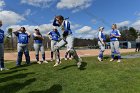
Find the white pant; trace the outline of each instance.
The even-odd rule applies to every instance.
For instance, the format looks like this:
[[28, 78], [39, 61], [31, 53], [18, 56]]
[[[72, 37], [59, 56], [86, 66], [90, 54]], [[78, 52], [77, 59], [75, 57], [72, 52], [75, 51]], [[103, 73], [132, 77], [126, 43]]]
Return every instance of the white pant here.
[[40, 54], [39, 53], [40, 50], [43, 55], [45, 52], [43, 44], [34, 44], [34, 47], [36, 54]]
[[55, 51], [54, 50], [55, 45], [59, 42], [58, 41], [51, 40], [51, 51]]
[[[77, 53], [74, 48], [73, 46], [74, 40], [73, 36], [72, 35], [68, 35], [68, 36], [64, 38], [59, 42], [56, 44], [54, 51], [55, 51], [59, 49], [67, 44], [67, 50], [74, 58], [78, 63], [80, 61], [80, 59], [77, 54]], [[57, 57], [56, 59], [58, 59]], [[57, 52], [56, 53], [57, 55]]]

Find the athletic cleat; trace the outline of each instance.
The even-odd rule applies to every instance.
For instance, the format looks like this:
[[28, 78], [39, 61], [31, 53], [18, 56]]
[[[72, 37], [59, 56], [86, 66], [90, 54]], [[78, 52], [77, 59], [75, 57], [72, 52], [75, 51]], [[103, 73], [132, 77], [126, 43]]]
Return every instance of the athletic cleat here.
[[68, 60], [66, 57], [65, 60]]
[[63, 62], [59, 61], [59, 65], [60, 64]]
[[122, 61], [120, 60], [119, 58], [117, 61], [118, 63]]
[[96, 58], [99, 59], [97, 60], [101, 62], [102, 60], [100, 57]]
[[39, 61], [37, 61], [38, 64], [43, 64]]
[[69, 58], [69, 60], [72, 60], [72, 58]]
[[44, 62], [43, 60], [43, 63], [47, 63], [49, 62], [45, 60]]
[[49, 60], [52, 62], [53, 60], [54, 59]]
[[54, 67], [58, 66], [59, 65], [58, 61], [57, 63], [55, 63]]
[[82, 63], [80, 62], [78, 62], [77, 65], [78, 68], [80, 68]]
[[0, 69], [1, 71], [6, 70], [10, 70], [6, 68], [2, 68]]
[[114, 61], [113, 57], [110, 61], [110, 62]]

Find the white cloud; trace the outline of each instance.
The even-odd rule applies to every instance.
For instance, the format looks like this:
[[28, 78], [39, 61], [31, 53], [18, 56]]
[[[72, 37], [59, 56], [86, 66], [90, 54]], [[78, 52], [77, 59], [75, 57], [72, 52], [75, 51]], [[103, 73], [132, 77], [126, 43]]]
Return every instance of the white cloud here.
[[93, 29], [93, 28], [89, 26], [85, 26], [77, 30], [76, 31], [76, 37], [79, 38], [84, 38], [88, 39], [88, 38], [92, 39], [92, 38], [96, 37], [98, 31]]
[[14, 31], [18, 30], [19, 28], [23, 26], [23, 27], [27, 28], [25, 29], [31, 33], [33, 33], [35, 28], [38, 28], [43, 35], [46, 34], [48, 34], [46, 33], [50, 31], [54, 28], [53, 27], [51, 23], [49, 24], [35, 25], [36, 26], [32, 25], [13, 25], [6, 28], [8, 29], [9, 28], [13, 28]]
[[138, 20], [131, 25], [131, 26], [138, 30], [140, 30], [140, 20]]
[[21, 0], [21, 3], [24, 4], [33, 5], [31, 6], [46, 8], [44, 7], [49, 7], [52, 3], [53, 2], [55, 1], [51, 0]]
[[24, 13], [23, 16], [27, 16], [31, 14], [31, 9], [27, 9]]
[[89, 34], [85, 35], [80, 34], [75, 37], [77, 38], [88, 39], [92, 39], [96, 36], [92, 35]]
[[130, 23], [130, 21], [122, 21], [124, 22], [116, 23], [118, 27], [128, 26]]
[[80, 27], [82, 26], [79, 24], [77, 24], [71, 23], [71, 29], [74, 30]]
[[88, 26], [85, 26], [81, 28], [77, 30], [76, 29], [76, 33], [81, 33], [79, 34], [87, 33], [93, 30], [92, 29], [92, 28]]
[[93, 0], [61, 0], [61, 1], [57, 3], [57, 8], [60, 9], [72, 9], [73, 11], [71, 12], [76, 12], [83, 9], [88, 8], [90, 5], [91, 7], [92, 1]]
[[24, 20], [25, 20], [24, 17], [12, 11], [8, 11], [4, 10], [6, 11], [1, 11], [0, 14], [0, 20], [2, 20], [4, 24], [12, 25], [20, 22]]
[[0, 11], [4, 9], [2, 8], [6, 5], [5, 4], [4, 0], [0, 0]]

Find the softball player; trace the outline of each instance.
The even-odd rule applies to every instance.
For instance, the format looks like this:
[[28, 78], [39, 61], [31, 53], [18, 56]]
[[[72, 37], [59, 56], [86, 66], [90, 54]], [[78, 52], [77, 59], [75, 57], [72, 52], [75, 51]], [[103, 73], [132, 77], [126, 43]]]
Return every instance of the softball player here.
[[30, 33], [26, 31], [25, 27], [21, 27], [18, 31], [13, 32], [17, 37], [18, 41], [17, 48], [18, 52], [17, 63], [16, 61], [16, 66], [21, 66], [23, 52], [24, 52], [26, 60], [26, 64], [30, 64], [30, 59], [28, 47], [28, 40], [30, 37]]
[[[79, 69], [81, 65], [81, 61], [82, 61], [80, 57], [79, 58], [73, 46], [74, 40], [73, 35], [72, 37], [72, 32], [70, 28], [70, 22], [69, 22], [66, 20], [65, 20], [63, 16], [59, 15], [60, 16], [56, 16], [53, 23], [53, 26], [57, 26], [61, 28], [63, 34], [61, 35], [63, 35], [63, 39], [58, 43], [56, 44], [55, 49], [55, 50], [59, 49], [63, 46], [67, 44], [67, 50], [74, 58], [77, 62], [77, 65]], [[58, 63], [53, 66], [55, 66], [59, 65], [59, 63]]]
[[[4, 62], [4, 31], [0, 29], [0, 69], [1, 71], [5, 70], [9, 70], [6, 68], [5, 69]], [[2, 25], [2, 21], [0, 19], [0, 28]]]
[[110, 41], [111, 51], [111, 55], [112, 59], [109, 61], [114, 61], [114, 55], [117, 54], [118, 55], [118, 59], [117, 62], [121, 62], [121, 56], [119, 50], [119, 44], [118, 37], [119, 39], [121, 35], [119, 29], [118, 31], [117, 26], [118, 25], [114, 24], [112, 26], [112, 32], [110, 34]]
[[44, 63], [48, 63], [45, 59], [45, 53], [44, 49], [43, 42], [42, 42], [44, 38], [42, 36], [39, 30], [40, 29], [35, 29], [35, 32], [33, 33], [34, 43], [34, 48], [36, 55], [36, 59], [38, 64], [42, 64], [41, 60], [40, 62], [39, 59], [39, 52], [40, 50], [42, 54], [42, 58]]
[[[60, 39], [60, 34], [56, 28], [55, 26], [54, 29], [47, 34], [51, 41], [51, 61], [53, 61], [54, 50], [54, 46], [57, 44]], [[59, 57], [56, 58], [58, 58], [58, 62], [62, 61], [60, 59], [60, 55], [59, 50], [57, 50], [58, 54], [59, 55], [55, 55]], [[57, 64], [57, 63], [56, 62], [56, 64]]]
[[98, 36], [98, 44], [100, 48], [100, 52], [98, 56], [98, 59], [100, 62], [103, 61], [103, 54], [105, 50], [105, 41], [106, 39], [104, 33], [103, 34], [104, 27], [100, 27], [99, 29]]

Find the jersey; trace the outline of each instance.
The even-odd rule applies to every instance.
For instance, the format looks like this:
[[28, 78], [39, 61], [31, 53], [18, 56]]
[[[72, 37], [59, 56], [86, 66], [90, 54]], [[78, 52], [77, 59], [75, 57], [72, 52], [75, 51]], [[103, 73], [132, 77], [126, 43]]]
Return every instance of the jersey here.
[[110, 33], [110, 37], [111, 35], [116, 35], [114, 37], [111, 37], [110, 40], [111, 41], [118, 41], [118, 39], [119, 38], [115, 37], [116, 36], [121, 36], [120, 31], [118, 30], [114, 30]]
[[[33, 32], [34, 43], [37, 44], [42, 44], [42, 40], [41, 40], [35, 37], [38, 36], [34, 33]], [[42, 36], [42, 35], [41, 34], [41, 36]]]
[[100, 31], [98, 34], [98, 41], [102, 41], [100, 42], [106, 41], [106, 38], [103, 32]]
[[27, 44], [29, 42], [28, 39], [30, 36], [25, 32], [17, 32], [19, 31], [13, 33], [17, 36], [18, 42], [18, 43], [25, 44]]
[[0, 43], [3, 43], [4, 41], [4, 31], [0, 29]]
[[64, 37], [69, 35], [73, 33], [72, 32], [70, 28], [70, 22], [69, 22], [66, 20], [63, 21], [61, 25], [58, 24], [56, 20], [54, 20], [53, 25], [54, 26], [59, 26], [63, 32], [63, 35]]
[[47, 34], [51, 36], [52, 40], [57, 41], [58, 41], [60, 37], [60, 33], [57, 31], [51, 31]]

